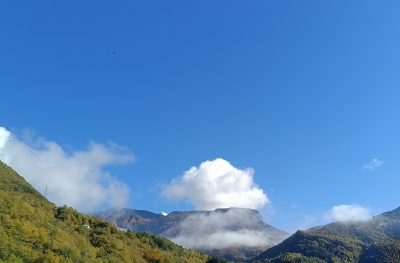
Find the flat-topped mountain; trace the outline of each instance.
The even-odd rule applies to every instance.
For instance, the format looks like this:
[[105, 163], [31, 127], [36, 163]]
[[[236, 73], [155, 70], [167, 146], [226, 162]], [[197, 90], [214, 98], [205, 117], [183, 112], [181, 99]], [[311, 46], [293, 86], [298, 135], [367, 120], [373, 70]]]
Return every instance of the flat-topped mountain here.
[[156, 214], [148, 211], [122, 208], [115, 208], [104, 211], [91, 213], [91, 215], [114, 224], [119, 227], [141, 232], [142, 231], [147, 232], [165, 237], [182, 246], [215, 255], [221, 256], [228, 259], [238, 261], [247, 259], [260, 253], [267, 248], [277, 244], [289, 236], [286, 232], [275, 228], [263, 222], [262, 216], [257, 210], [241, 208], [230, 208], [218, 209], [211, 211], [195, 211], [173, 212], [167, 215]]
[[[0, 262], [186, 262], [224, 262], [218, 259], [177, 246], [173, 242], [211, 254], [240, 261], [247, 259], [251, 256], [256, 256], [246, 262], [268, 262], [272, 263], [293, 262], [325, 263], [346, 262], [372, 263], [377, 261], [378, 249], [377, 242], [386, 238], [400, 233], [400, 207], [363, 221], [337, 222], [322, 226], [314, 227], [306, 231], [298, 231], [280, 243], [288, 234], [263, 222], [261, 214], [257, 210], [239, 208], [217, 209], [213, 211], [197, 211], [175, 212], [168, 215], [156, 214], [148, 211], [128, 209], [113, 209], [93, 214], [97, 217], [108, 220], [111, 224], [97, 218], [82, 214], [67, 206], [58, 207], [51, 203], [12, 169], [0, 161]], [[120, 231], [112, 224], [140, 232]], [[169, 238], [172, 242], [166, 239], [149, 233], [159, 234]]]
[[[203, 219], [214, 220], [211, 224], [207, 224], [207, 232], [214, 232], [218, 230], [225, 230], [236, 231], [243, 230], [268, 231], [274, 235], [284, 235], [288, 233], [277, 229], [263, 222], [262, 216], [257, 210], [242, 208], [234, 208], [218, 209], [211, 211], [175, 211], [165, 216], [160, 214], [156, 214], [146, 210], [139, 210], [124, 208], [113, 208], [104, 211], [89, 213], [92, 215], [117, 225], [118, 227], [133, 230], [138, 232], [142, 231], [157, 234], [168, 233], [167, 236], [175, 236], [177, 231], [182, 231], [182, 222], [187, 223], [189, 218], [194, 223], [201, 223], [196, 221]], [[175, 229], [172, 232], [171, 228]], [[229, 219], [228, 221], [222, 219]]]

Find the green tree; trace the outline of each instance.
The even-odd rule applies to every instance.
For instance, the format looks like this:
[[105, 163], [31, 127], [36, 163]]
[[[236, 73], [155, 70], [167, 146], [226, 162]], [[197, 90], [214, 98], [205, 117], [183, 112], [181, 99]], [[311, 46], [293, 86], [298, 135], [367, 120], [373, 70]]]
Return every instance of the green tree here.
[[379, 262], [386, 263], [400, 263], [400, 237], [399, 235], [395, 235], [395, 236], [387, 238], [378, 242], [377, 246], [378, 246], [380, 254], [380, 258], [378, 260]]

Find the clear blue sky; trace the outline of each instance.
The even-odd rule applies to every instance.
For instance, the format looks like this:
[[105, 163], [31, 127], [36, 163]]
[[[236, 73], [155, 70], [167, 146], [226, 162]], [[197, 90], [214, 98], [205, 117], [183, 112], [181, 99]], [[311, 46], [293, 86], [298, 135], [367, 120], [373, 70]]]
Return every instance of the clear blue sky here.
[[[136, 157], [136, 162], [121, 166], [107, 165], [102, 169], [130, 188], [128, 207], [156, 212], [194, 209], [193, 205], [184, 201], [171, 202], [160, 196], [162, 185], [207, 160], [223, 158], [239, 169], [254, 168], [254, 181], [266, 194], [271, 202], [270, 207], [261, 209], [268, 223], [289, 230], [300, 222], [320, 216], [336, 206], [356, 204], [367, 209], [374, 215], [400, 206], [400, 1], [225, 1], [20, 1], [0, 1], [0, 124], [22, 141], [24, 129], [34, 130], [37, 136], [56, 143], [68, 152], [85, 150], [91, 140], [102, 145], [110, 141], [128, 148]], [[367, 167], [375, 158], [378, 165]]]

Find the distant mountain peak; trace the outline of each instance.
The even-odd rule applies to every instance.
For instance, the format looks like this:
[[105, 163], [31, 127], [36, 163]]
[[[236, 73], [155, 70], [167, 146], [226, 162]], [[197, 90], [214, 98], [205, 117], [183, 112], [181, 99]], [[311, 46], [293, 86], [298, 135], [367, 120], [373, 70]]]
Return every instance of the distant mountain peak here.
[[260, 212], [254, 209], [231, 207], [233, 208], [220, 208], [209, 211], [174, 211], [167, 215], [157, 214], [144, 210], [125, 209], [113, 210], [108, 210], [100, 212], [90, 214], [119, 226], [118, 227], [130, 229], [139, 232], [146, 232], [163, 236], [184, 247], [191, 248], [214, 255], [224, 257], [230, 260], [247, 259], [282, 241], [282, 240], [290, 235], [263, 222], [263, 218]]

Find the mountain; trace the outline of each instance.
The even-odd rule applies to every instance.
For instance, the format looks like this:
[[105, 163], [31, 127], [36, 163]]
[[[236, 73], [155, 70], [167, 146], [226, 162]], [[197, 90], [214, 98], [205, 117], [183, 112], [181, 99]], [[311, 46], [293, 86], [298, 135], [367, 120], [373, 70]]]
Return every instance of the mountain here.
[[213, 211], [195, 211], [173, 212], [167, 215], [156, 214], [145, 210], [138, 210], [123, 208], [115, 208], [104, 211], [91, 213], [91, 215], [114, 224], [119, 227], [136, 231], [142, 231], [162, 236], [171, 240], [177, 244], [213, 255], [236, 261], [242, 261], [250, 258], [264, 251], [269, 247], [277, 244], [289, 236], [286, 232], [277, 229], [263, 222], [263, 218], [257, 210], [241, 208], [237, 208], [217, 209]]
[[47, 262], [69, 263], [76, 262], [80, 263], [93, 262], [99, 263], [104, 262], [156, 262], [171, 263], [176, 262], [187, 263], [192, 262], [209, 263], [228, 262], [225, 260], [211, 257], [207, 255], [183, 248], [164, 238], [146, 233], [135, 233], [131, 231], [120, 231], [114, 226], [109, 223], [90, 216], [79, 213], [75, 210], [66, 206], [58, 207], [50, 202], [7, 165], [0, 161], [0, 262], [30, 262], [34, 263]]
[[387, 212], [364, 221], [357, 221], [337, 222], [322, 226], [314, 227], [306, 231], [298, 231], [278, 245], [269, 249], [254, 258], [249, 262], [298, 262], [296, 261], [279, 261], [278, 259], [290, 255], [294, 259], [302, 257], [311, 260], [310, 258], [317, 258], [326, 262], [361, 262], [363, 263], [376, 262], [378, 253], [377, 242], [398, 234], [400, 230], [400, 207], [392, 211]]

